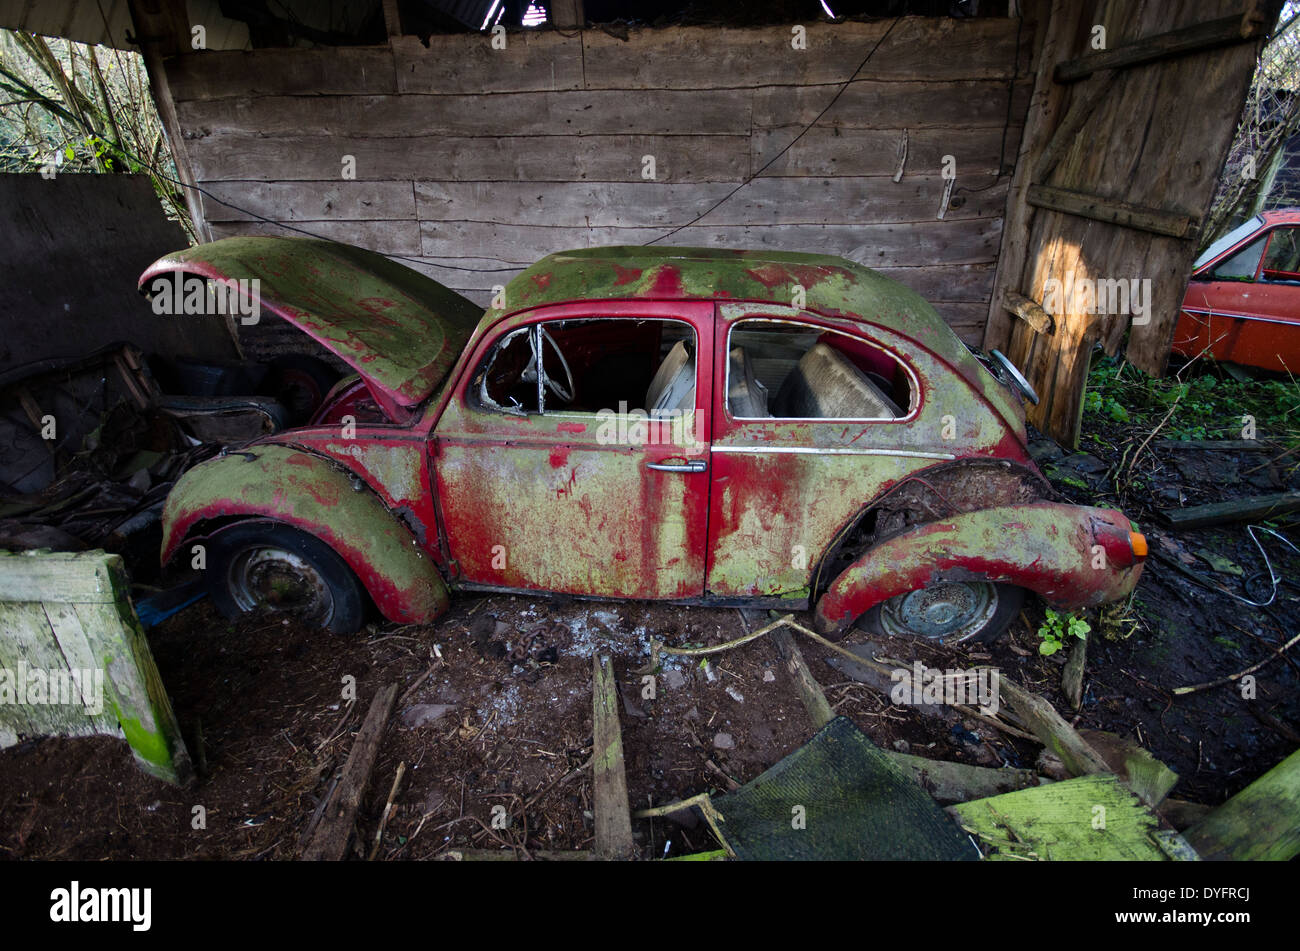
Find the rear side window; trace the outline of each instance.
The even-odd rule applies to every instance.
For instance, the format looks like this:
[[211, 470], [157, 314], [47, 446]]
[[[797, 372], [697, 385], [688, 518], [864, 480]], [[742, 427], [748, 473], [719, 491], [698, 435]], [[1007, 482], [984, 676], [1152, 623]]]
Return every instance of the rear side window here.
[[734, 325], [728, 337], [727, 412], [734, 418], [876, 420], [898, 420], [909, 415], [915, 400], [914, 384], [904, 365], [890, 351], [856, 337], [808, 324], [747, 319]]
[[1235, 280], [1254, 281], [1267, 238], [1261, 237], [1226, 259], [1214, 268], [1213, 275], [1216, 280]]

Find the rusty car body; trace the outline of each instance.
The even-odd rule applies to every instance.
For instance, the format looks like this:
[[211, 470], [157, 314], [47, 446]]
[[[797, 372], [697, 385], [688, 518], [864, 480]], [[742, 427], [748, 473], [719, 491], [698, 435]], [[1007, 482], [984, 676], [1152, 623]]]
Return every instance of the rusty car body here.
[[838, 635], [859, 620], [886, 631], [945, 640], [996, 637], [1030, 590], [1060, 608], [1079, 608], [1125, 597], [1137, 583], [1146, 551], [1143, 537], [1123, 514], [1059, 500], [1030, 459], [1021, 398], [995, 363], [984, 364], [916, 293], [848, 260], [807, 254], [677, 248], [595, 248], [550, 255], [499, 288], [486, 314], [455, 292], [375, 253], [312, 238], [227, 238], [162, 258], [140, 278], [146, 294], [180, 273], [219, 281], [258, 278], [262, 307], [304, 331], [353, 367], [309, 425], [264, 438], [196, 467], [177, 482], [165, 507], [162, 558], [203, 551], [214, 598], [224, 610], [289, 609], [337, 632], [358, 627], [366, 597], [392, 622], [430, 621], [444, 611], [453, 591], [503, 591], [815, 610], [821, 631]]
[[1294, 374], [1300, 366], [1300, 209], [1290, 208], [1257, 214], [1210, 245], [1195, 261], [1173, 336], [1172, 352], [1190, 358], [1205, 354], [1217, 360], [1279, 373]]

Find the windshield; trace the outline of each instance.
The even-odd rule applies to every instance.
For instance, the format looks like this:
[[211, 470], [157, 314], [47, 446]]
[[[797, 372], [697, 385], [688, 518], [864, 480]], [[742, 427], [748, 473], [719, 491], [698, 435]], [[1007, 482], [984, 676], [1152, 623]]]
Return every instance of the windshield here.
[[1256, 215], [1228, 233], [1215, 241], [1194, 261], [1193, 270], [1199, 269], [1259, 228], [1263, 225], [1263, 216]]

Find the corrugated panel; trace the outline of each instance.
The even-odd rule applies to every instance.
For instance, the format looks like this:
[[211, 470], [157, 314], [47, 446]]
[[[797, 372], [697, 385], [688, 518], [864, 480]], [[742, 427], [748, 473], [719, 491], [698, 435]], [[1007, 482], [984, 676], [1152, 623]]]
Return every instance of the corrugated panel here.
[[125, 36], [132, 25], [126, 0], [0, 0], [0, 27], [65, 38], [91, 44], [100, 44], [123, 49], [132, 49]]

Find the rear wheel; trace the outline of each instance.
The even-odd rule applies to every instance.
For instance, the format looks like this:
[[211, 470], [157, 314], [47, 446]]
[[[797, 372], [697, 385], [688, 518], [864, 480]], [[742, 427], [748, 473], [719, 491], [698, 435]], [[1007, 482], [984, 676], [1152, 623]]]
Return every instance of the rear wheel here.
[[314, 536], [275, 522], [240, 523], [218, 533], [209, 543], [207, 578], [210, 596], [219, 609], [229, 618], [256, 612], [269, 612], [292, 616], [306, 624], [341, 634], [355, 633], [364, 621], [366, 601], [364, 589], [348, 565], [338, 554]]
[[860, 626], [874, 633], [918, 638], [938, 643], [991, 642], [1006, 630], [1023, 605], [1026, 590], [1014, 585], [982, 581], [936, 582], [924, 588], [898, 595], [871, 608], [860, 620]]

